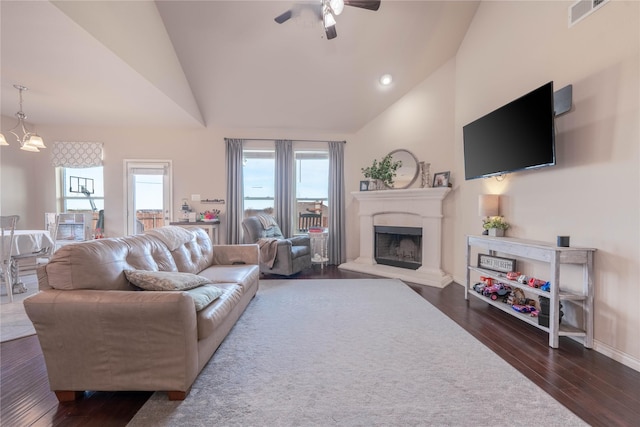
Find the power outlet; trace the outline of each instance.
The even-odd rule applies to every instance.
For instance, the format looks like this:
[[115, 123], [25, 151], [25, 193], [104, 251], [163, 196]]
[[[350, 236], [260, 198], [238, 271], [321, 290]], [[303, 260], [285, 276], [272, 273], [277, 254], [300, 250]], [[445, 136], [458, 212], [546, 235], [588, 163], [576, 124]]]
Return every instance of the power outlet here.
[[191, 201], [195, 201], [199, 202], [201, 199], [200, 194], [192, 194], [191, 197]]

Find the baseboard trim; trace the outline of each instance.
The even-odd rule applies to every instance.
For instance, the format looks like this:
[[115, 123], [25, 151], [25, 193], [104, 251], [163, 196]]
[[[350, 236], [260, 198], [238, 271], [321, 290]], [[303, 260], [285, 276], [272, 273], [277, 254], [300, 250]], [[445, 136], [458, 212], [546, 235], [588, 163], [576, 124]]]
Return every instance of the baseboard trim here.
[[634, 357], [612, 347], [600, 341], [594, 340], [594, 345], [593, 349], [598, 352], [628, 367], [636, 371], [640, 372], [640, 360]]

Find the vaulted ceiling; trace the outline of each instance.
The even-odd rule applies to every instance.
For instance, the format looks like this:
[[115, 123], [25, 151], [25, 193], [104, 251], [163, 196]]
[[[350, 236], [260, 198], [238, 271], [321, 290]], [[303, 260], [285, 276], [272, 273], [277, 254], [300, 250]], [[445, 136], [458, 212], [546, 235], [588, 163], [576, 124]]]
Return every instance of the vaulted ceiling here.
[[[455, 55], [477, 8], [477, 1], [406, 1], [384, 0], [377, 12], [347, 6], [337, 20], [337, 39], [327, 40], [316, 12], [318, 1], [13, 1], [1, 0], [1, 114], [12, 117], [18, 109], [18, 93], [13, 84], [28, 86], [22, 106], [30, 124], [72, 126], [147, 126], [299, 129], [332, 132], [355, 132]], [[293, 7], [294, 17], [281, 25], [274, 22], [274, 18]], [[377, 81], [384, 73], [393, 74], [394, 84], [383, 88]]]

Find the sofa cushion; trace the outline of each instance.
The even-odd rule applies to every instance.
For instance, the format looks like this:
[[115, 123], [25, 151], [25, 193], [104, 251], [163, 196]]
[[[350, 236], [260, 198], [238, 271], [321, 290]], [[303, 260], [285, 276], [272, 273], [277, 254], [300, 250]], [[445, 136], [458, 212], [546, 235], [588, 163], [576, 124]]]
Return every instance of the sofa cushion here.
[[217, 266], [210, 267], [198, 273], [199, 275], [210, 279], [212, 283], [216, 284], [221, 283], [235, 283], [241, 286], [245, 293], [249, 291], [249, 287], [253, 284], [257, 284], [259, 280], [259, 269], [257, 265], [234, 265], [230, 266], [222, 265], [215, 265]]
[[153, 236], [160, 240], [168, 247], [170, 251], [174, 251], [181, 246], [193, 240], [194, 238], [193, 234], [188, 230], [184, 228], [176, 226], [167, 226], [145, 231], [145, 234]]
[[144, 235], [136, 235], [126, 237], [101, 239], [65, 245], [59, 248], [48, 263], [44, 266], [48, 279], [48, 286], [62, 290], [86, 289], [101, 290], [133, 290], [122, 271], [129, 269], [147, 270], [178, 271], [177, 267], [171, 254], [166, 246], [157, 239]]
[[206, 307], [221, 296], [224, 291], [219, 287], [213, 285], [207, 284], [199, 287], [188, 290], [185, 292], [193, 298], [195, 306], [196, 311], [200, 311]]
[[189, 273], [160, 271], [130, 270], [125, 270], [125, 274], [128, 280], [134, 285], [146, 290], [153, 291], [181, 291], [195, 288], [205, 284], [210, 284], [211, 280], [205, 277]]
[[223, 322], [238, 305], [244, 293], [241, 287], [232, 283], [222, 283], [214, 285], [224, 291], [221, 296], [202, 310], [196, 313], [197, 325], [197, 332], [198, 340], [204, 339], [215, 333]]

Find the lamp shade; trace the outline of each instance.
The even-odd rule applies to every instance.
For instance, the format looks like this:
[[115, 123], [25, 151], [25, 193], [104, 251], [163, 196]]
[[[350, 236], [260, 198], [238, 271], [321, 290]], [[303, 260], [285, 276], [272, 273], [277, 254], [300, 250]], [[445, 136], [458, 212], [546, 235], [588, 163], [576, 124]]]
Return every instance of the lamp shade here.
[[40, 151], [37, 147], [30, 145], [28, 141], [22, 145], [20, 149], [25, 151], [34, 152], [38, 152]]
[[491, 194], [486, 194], [484, 195], [479, 195], [478, 206], [478, 215], [483, 217], [499, 216], [499, 195]]
[[9, 145], [6, 140], [3, 134], [1, 132], [0, 134], [0, 145], [4, 146], [8, 146]]
[[39, 149], [42, 148], [47, 148], [44, 144], [43, 140], [40, 136], [36, 134], [32, 134], [28, 140], [28, 144]]

